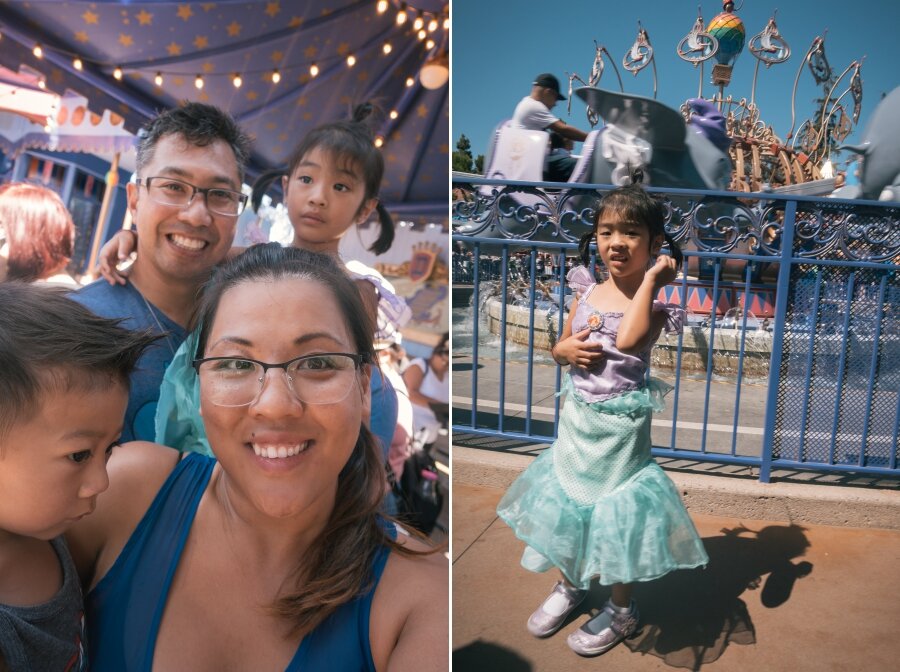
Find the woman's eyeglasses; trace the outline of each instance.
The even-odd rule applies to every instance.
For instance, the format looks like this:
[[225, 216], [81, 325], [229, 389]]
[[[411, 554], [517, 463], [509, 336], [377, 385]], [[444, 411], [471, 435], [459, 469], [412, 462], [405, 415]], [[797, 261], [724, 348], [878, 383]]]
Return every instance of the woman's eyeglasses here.
[[340, 402], [347, 396], [356, 378], [356, 372], [366, 360], [362, 355], [346, 353], [321, 353], [294, 358], [286, 362], [274, 364], [246, 358], [220, 357], [199, 358], [192, 361], [199, 375], [202, 394], [214, 404], [225, 407], [238, 407], [253, 404], [259, 397], [265, 384], [268, 369], [281, 369], [286, 384], [296, 399], [307, 404], [326, 404]]

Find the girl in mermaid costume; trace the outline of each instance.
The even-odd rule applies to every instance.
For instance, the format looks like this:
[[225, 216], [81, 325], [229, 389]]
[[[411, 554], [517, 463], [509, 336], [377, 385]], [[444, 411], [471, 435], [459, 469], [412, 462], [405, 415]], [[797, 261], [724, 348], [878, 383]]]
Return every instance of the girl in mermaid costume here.
[[[631, 594], [632, 582], [653, 580], [673, 570], [705, 565], [709, 559], [673, 484], [650, 456], [651, 413], [663, 409], [662, 397], [672, 388], [661, 381], [647, 378], [650, 350], [661, 331], [680, 332], [684, 314], [679, 307], [654, 300], [660, 289], [674, 279], [683, 256], [674, 241], [664, 233], [664, 207], [636, 184], [611, 191], [599, 206], [594, 231], [582, 237], [579, 247], [584, 265], [574, 268], [566, 278], [578, 294], [559, 340], [551, 353], [557, 363], [571, 365], [564, 389], [568, 396], [560, 417], [558, 439], [512, 485], [498, 505], [498, 514], [527, 545], [521, 561], [525, 568], [539, 573], [557, 566], [563, 578], [528, 620], [527, 628], [534, 636], [545, 637], [555, 633], [585, 597], [592, 577], [612, 587], [612, 596], [600, 612], [568, 636], [568, 645], [579, 655], [599, 655], [636, 632], [639, 615]], [[589, 270], [590, 246], [595, 236], [599, 255], [609, 274], [608, 280], [598, 285]], [[661, 255], [650, 265], [666, 241], [674, 257]]]

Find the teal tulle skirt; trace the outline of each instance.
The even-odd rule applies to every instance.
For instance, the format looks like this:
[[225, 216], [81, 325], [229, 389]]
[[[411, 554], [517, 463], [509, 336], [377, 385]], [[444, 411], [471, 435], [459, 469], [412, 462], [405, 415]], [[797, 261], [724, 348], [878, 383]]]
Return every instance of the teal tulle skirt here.
[[586, 589], [593, 577], [605, 585], [653, 580], [673, 570], [703, 566], [709, 560], [694, 526], [671, 480], [650, 457], [650, 420], [653, 410], [662, 410], [662, 397], [670, 387], [653, 379], [647, 387], [601, 402], [586, 403], [568, 386], [569, 394], [561, 413], [558, 440], [520, 475], [501, 499], [498, 514], [527, 545], [521, 564], [530, 571], [543, 572], [557, 566], [572, 584]]

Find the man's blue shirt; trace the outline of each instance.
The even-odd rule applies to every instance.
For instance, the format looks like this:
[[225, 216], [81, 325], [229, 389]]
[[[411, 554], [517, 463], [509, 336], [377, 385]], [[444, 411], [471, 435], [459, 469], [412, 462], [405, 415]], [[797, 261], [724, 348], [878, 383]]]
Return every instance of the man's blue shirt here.
[[122, 327], [132, 330], [149, 330], [160, 334], [160, 326], [167, 335], [148, 348], [141, 357], [130, 379], [130, 392], [121, 442], [136, 440], [155, 441], [155, 416], [161, 381], [174, 353], [187, 336], [187, 331], [149, 303], [130, 282], [125, 285], [112, 285], [101, 279], [69, 295], [74, 299], [101, 317], [123, 318]]

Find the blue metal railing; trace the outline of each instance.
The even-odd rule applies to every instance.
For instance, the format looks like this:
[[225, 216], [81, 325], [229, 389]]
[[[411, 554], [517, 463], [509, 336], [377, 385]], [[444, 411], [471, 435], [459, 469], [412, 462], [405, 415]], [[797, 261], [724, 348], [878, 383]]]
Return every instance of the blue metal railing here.
[[[668, 231], [681, 245], [686, 257], [681, 277], [672, 285], [683, 308], [690, 308], [688, 294], [709, 296], [709, 317], [697, 313], [677, 339], [661, 339], [652, 365], [654, 375], [673, 380], [670, 413], [654, 420], [653, 455], [756, 467], [761, 481], [768, 481], [774, 468], [808, 469], [896, 476], [900, 413], [900, 204], [765, 195], [650, 189], [666, 200], [669, 210]], [[556, 436], [562, 373], [546, 352], [562, 328], [567, 299], [564, 277], [581, 235], [589, 229], [597, 200], [610, 186], [514, 183], [454, 176], [454, 186], [467, 196], [454, 204], [453, 288], [471, 286], [471, 305], [454, 309], [454, 431], [546, 443]], [[754, 320], [747, 303], [755, 295], [775, 295], [771, 314]], [[779, 266], [768, 284], [753, 281], [768, 264]], [[732, 321], [723, 317], [719, 302], [734, 299]], [[530, 195], [524, 205], [515, 199], [522, 193]]]

